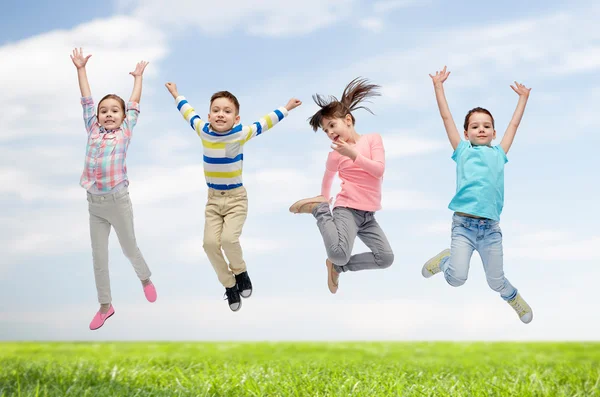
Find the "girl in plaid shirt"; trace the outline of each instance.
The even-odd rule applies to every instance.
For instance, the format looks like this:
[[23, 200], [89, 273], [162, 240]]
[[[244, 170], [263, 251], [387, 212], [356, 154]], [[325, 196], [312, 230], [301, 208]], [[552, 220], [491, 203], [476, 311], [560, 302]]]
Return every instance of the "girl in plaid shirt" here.
[[110, 94], [101, 99], [96, 110], [91, 94], [85, 67], [91, 55], [84, 56], [81, 49], [74, 49], [71, 58], [77, 70], [86, 131], [88, 135], [84, 168], [79, 184], [87, 190], [87, 198], [89, 205], [91, 239], [95, 280], [100, 308], [90, 323], [91, 331], [99, 328], [115, 313], [111, 300], [108, 260], [108, 243], [111, 226], [115, 229], [123, 252], [132, 264], [142, 284], [144, 293], [149, 302], [155, 302], [157, 295], [156, 290], [150, 279], [151, 273], [137, 245], [134, 230], [132, 206], [129, 196], [126, 162], [126, 153], [139, 112], [139, 104], [142, 87], [142, 76], [147, 63], [143, 61], [137, 64], [136, 69], [130, 73], [134, 78], [133, 92], [127, 104], [118, 96]]

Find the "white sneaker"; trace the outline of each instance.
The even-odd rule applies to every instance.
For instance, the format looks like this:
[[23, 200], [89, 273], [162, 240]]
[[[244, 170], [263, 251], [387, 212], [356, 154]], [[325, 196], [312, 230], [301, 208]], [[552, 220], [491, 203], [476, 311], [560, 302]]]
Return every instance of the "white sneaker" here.
[[518, 292], [516, 297], [509, 301], [507, 301], [509, 305], [513, 308], [519, 317], [522, 322], [527, 324], [531, 322], [533, 318], [533, 312], [531, 308]]
[[450, 256], [450, 249], [445, 249], [426, 262], [422, 269], [422, 274], [424, 278], [429, 278], [441, 271], [440, 266], [441, 261], [445, 258]]

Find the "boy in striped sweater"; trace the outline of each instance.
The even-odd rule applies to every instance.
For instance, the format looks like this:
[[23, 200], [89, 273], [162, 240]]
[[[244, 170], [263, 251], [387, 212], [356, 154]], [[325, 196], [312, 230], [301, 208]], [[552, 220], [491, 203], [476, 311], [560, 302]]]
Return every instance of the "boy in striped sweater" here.
[[169, 82], [165, 85], [174, 98], [178, 109], [200, 138], [203, 146], [204, 172], [208, 188], [208, 200], [205, 211], [205, 223], [203, 247], [220, 281], [225, 288], [229, 306], [232, 311], [238, 311], [241, 307], [241, 297], [248, 298], [252, 293], [252, 285], [246, 269], [239, 240], [247, 215], [248, 203], [247, 194], [242, 181], [243, 155], [243, 147], [251, 139], [271, 128], [288, 115], [289, 111], [301, 105], [301, 100], [291, 98], [285, 107], [279, 107], [256, 122], [249, 125], [240, 125], [239, 103], [236, 97], [228, 91], [217, 92], [211, 97], [209, 113], [206, 121], [202, 120], [185, 98], [180, 96], [174, 83]]

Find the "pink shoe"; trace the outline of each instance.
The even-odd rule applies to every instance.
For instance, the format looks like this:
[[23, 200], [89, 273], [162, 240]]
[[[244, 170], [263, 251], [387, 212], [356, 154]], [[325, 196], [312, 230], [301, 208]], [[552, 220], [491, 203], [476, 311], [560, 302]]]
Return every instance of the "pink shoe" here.
[[105, 312], [104, 314], [99, 311], [96, 314], [91, 322], [89, 326], [91, 330], [95, 330], [99, 328], [103, 325], [105, 321], [115, 313], [114, 309], [112, 305], [110, 305], [109, 309], [106, 314]]
[[145, 296], [148, 301], [152, 303], [156, 301], [157, 297], [157, 293], [155, 288], [151, 281], [149, 284], [148, 284], [143, 288]]

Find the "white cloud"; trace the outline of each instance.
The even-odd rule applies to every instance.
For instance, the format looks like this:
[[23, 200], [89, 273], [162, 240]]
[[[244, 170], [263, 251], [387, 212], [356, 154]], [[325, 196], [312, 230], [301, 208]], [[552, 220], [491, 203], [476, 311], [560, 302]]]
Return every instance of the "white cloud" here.
[[444, 208], [444, 203], [441, 202], [438, 197], [433, 197], [429, 194], [418, 191], [398, 189], [388, 189], [384, 188], [382, 195], [382, 206], [384, 210], [400, 210], [404, 211], [421, 210]]
[[[179, 0], [168, 3], [172, 9], [186, 10], [183, 12], [164, 12], [166, 3], [162, 0], [137, 1], [133, 14], [142, 20], [156, 22], [169, 26], [172, 31], [181, 30], [188, 26], [193, 26], [207, 35], [218, 35], [241, 29], [252, 35], [277, 37], [301, 35], [309, 33], [336, 23], [348, 17], [351, 13], [355, 0], [309, 0], [284, 4], [275, 0], [264, 0], [260, 2], [254, 2], [242, 0], [228, 0], [220, 2], [201, 2], [190, 0]], [[132, 1], [127, 1], [127, 8], [131, 7]]]
[[363, 19], [359, 22], [361, 27], [365, 29], [374, 33], [378, 33], [382, 31], [384, 27], [384, 23], [382, 19], [373, 17]]
[[[90, 332], [87, 328], [96, 306], [66, 305], [53, 310], [0, 312], [0, 340], [162, 340], [218, 340], [222, 341], [259, 340], [290, 340], [294, 341], [311, 340], [331, 341], [368, 340], [569, 340], [576, 339], [595, 340], [600, 332], [600, 325], [588, 311], [594, 311], [592, 303], [569, 308], [570, 315], [579, 319], [579, 326], [574, 328], [562, 320], [561, 313], [565, 308], [557, 304], [555, 312], [541, 310], [535, 311], [533, 323], [523, 325], [509, 306], [491, 294], [478, 302], [443, 302], [426, 299], [402, 299], [367, 301], [358, 301], [343, 297], [341, 289], [337, 297], [322, 295], [315, 297], [278, 299], [256, 296], [244, 301], [241, 311], [232, 313], [221, 299], [184, 299], [161, 295], [155, 304], [115, 304], [116, 314], [98, 331]], [[131, 324], [138, 324], [135, 334], [130, 333]], [[206, 327], [208, 318], [212, 326]], [[239, 328], [247, 331], [240, 333]]]
[[385, 13], [399, 9], [413, 7], [418, 6], [422, 7], [431, 4], [431, 1], [423, 0], [384, 0], [375, 2], [373, 6], [375, 12], [380, 13]]
[[435, 152], [450, 148], [449, 143], [439, 140], [433, 140], [419, 137], [424, 135], [418, 132], [411, 132], [403, 130], [405, 131], [395, 131], [386, 133], [383, 137], [386, 153], [386, 158], [390, 158], [416, 156]]
[[167, 52], [164, 34], [144, 21], [124, 16], [108, 18], [83, 24], [71, 30], [57, 30], [0, 47], [0, 91], [4, 93], [0, 100], [3, 110], [0, 114], [0, 123], [3, 127], [3, 133], [0, 137], [2, 141], [22, 139], [29, 136], [48, 136], [77, 135], [85, 132], [82, 119], [76, 70], [69, 57], [74, 47], [83, 47], [85, 54], [92, 54], [87, 67], [92, 92], [97, 99], [107, 93], [116, 93], [128, 100], [133, 84], [133, 79], [128, 73], [134, 69], [137, 62], [143, 59], [151, 61], [145, 73], [147, 78], [157, 74], [158, 62]]
[[382, 101], [389, 106], [403, 105], [411, 109], [424, 109], [431, 106], [434, 97], [429, 74], [447, 65], [452, 74], [447, 84], [454, 90], [458, 88], [485, 89], [500, 77], [508, 85], [513, 79], [532, 80], [541, 74], [550, 78], [558, 74], [563, 79], [565, 75], [596, 70], [600, 67], [598, 60], [598, 47], [594, 44], [600, 37], [596, 21], [600, 15], [600, 9], [591, 8], [582, 12], [558, 13], [491, 25], [453, 28], [433, 34], [423, 34], [417, 38], [413, 49], [391, 50], [371, 57], [367, 57], [339, 72], [340, 75], [354, 75], [377, 76], [378, 83], [382, 85]]
[[563, 238], [555, 238], [561, 234], [559, 233], [549, 239], [537, 240], [517, 240], [513, 247], [504, 254], [508, 257], [525, 259], [539, 261], [556, 261], [567, 262], [596, 261], [600, 259], [600, 236], [591, 236], [585, 239]]

